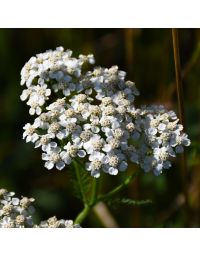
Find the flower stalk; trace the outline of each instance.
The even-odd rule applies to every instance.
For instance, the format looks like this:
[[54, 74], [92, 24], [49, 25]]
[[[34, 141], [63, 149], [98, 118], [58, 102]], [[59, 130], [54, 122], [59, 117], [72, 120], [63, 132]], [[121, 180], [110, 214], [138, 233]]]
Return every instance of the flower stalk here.
[[81, 195], [82, 200], [84, 205], [87, 205], [87, 201], [86, 194], [84, 192], [83, 187], [81, 181], [80, 175], [80, 171], [82, 171], [85, 169], [80, 169], [81, 167], [80, 163], [79, 165], [78, 163], [75, 159], [73, 162], [73, 163], [76, 175], [76, 177], [79, 188]]
[[138, 172], [133, 173], [131, 176], [129, 176], [122, 182], [122, 184], [121, 184], [106, 194], [105, 195], [101, 195], [98, 199], [98, 202], [107, 200], [112, 197], [119, 193], [121, 191], [130, 184], [133, 179], [137, 176], [138, 176]]
[[92, 208], [96, 203], [97, 192], [98, 190], [97, 179], [95, 178], [94, 177], [92, 181], [91, 196], [88, 202], [88, 200], [85, 193], [84, 194], [83, 186], [80, 176], [80, 171], [85, 171], [81, 163], [74, 160], [74, 162], [73, 162], [76, 173], [77, 180], [79, 187], [79, 188], [84, 206], [83, 210], [79, 213], [75, 220], [75, 224], [79, 224], [83, 222], [90, 212], [90, 211]]
[[[172, 27], [173, 52], [174, 54], [174, 60], [176, 79], [176, 87], [178, 103], [178, 109], [179, 113], [180, 123], [185, 126], [185, 116], [184, 101], [183, 90], [181, 74], [181, 68], [180, 59], [179, 46], [178, 33], [178, 29]], [[185, 150], [182, 155], [181, 166], [182, 183], [185, 200], [185, 201], [186, 222], [188, 226], [189, 216], [189, 210], [188, 195], [187, 178], [188, 180], [187, 171], [187, 160]]]
[[91, 210], [97, 203], [107, 200], [117, 194], [130, 184], [130, 183], [138, 174], [138, 172], [137, 172], [135, 173], [134, 173], [130, 176], [129, 176], [123, 181], [124, 182], [106, 194], [101, 196], [97, 197], [97, 190], [98, 192], [97, 185], [98, 187], [96, 178], [95, 180], [94, 178], [92, 189], [90, 202], [84, 206], [83, 210], [79, 213], [75, 220], [75, 224], [81, 224], [89, 214]]
[[176, 78], [176, 87], [178, 103], [179, 116], [180, 118], [180, 122], [183, 126], [185, 123], [185, 117], [184, 102], [183, 91], [181, 75], [181, 68], [180, 61], [179, 46], [178, 33], [178, 29], [174, 28], [173, 27], [172, 32], [173, 45], [174, 59], [175, 68]]
[[81, 224], [85, 219], [88, 215], [91, 209], [91, 206], [87, 205], [85, 205], [84, 209], [79, 213], [75, 220], [75, 224]]

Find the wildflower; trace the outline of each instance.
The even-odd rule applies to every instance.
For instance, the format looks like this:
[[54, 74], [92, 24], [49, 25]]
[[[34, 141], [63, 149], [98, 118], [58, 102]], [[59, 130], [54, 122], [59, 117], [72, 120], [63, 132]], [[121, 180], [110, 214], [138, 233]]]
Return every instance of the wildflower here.
[[[1, 195], [0, 200], [0, 228], [16, 228], [33, 227], [32, 215], [33, 211], [31, 204], [34, 200], [35, 199], [29, 198], [23, 198], [23, 197], [20, 199], [16, 197], [12, 197], [16, 194], [13, 192], [9, 192], [5, 189], [1, 189], [0, 192]], [[26, 204], [25, 202], [26, 199]]]
[[12, 197], [16, 194], [13, 192], [9, 192], [5, 189], [0, 189], [0, 228], [77, 228], [81, 226], [77, 224], [74, 224], [72, 220], [65, 220], [63, 219], [59, 220], [54, 216], [45, 221], [42, 221], [38, 224], [34, 224], [33, 218], [33, 214], [35, 210], [32, 204], [35, 200], [36, 199], [32, 198], [23, 197], [20, 199], [16, 197]]
[[72, 57], [72, 50], [64, 51], [64, 47], [58, 47], [55, 51], [50, 50], [44, 53], [38, 54], [26, 63], [21, 72], [21, 85], [26, 86], [20, 98], [30, 106], [29, 114], [37, 116], [32, 124], [25, 124], [23, 138], [28, 142], [34, 143], [36, 148], [42, 147], [42, 158], [45, 162], [45, 167], [50, 170], [55, 166], [59, 171], [74, 160], [80, 159], [93, 177], [98, 178], [102, 172], [115, 176], [120, 171], [125, 171], [128, 167], [129, 162], [137, 163], [145, 172], [151, 171], [156, 175], [160, 174], [162, 170], [171, 167], [170, 158], [183, 151], [185, 146], [189, 146], [190, 142], [181, 125], [174, 111], [168, 111], [162, 106], [143, 106], [136, 108], [134, 104], [136, 97], [140, 94], [133, 81], [126, 81], [126, 73], [115, 66], [108, 68], [96, 67], [92, 70], [87, 71], [82, 65], [95, 63], [94, 56], [90, 54], [87, 56], [81, 55], [77, 58]]
[[65, 164], [61, 157], [60, 152], [61, 152], [61, 148], [56, 145], [57, 146], [51, 147], [45, 152], [47, 153], [42, 153], [42, 159], [46, 161], [45, 166], [48, 170], [52, 169], [54, 166], [55, 165], [58, 170], [62, 170], [65, 166]]
[[34, 125], [32, 125], [29, 123], [28, 123], [22, 128], [26, 131], [23, 133], [23, 139], [27, 138], [26, 139], [26, 142], [31, 142], [29, 141], [34, 142], [39, 138], [39, 137], [37, 133], [34, 131], [36, 131], [36, 127], [35, 129]]

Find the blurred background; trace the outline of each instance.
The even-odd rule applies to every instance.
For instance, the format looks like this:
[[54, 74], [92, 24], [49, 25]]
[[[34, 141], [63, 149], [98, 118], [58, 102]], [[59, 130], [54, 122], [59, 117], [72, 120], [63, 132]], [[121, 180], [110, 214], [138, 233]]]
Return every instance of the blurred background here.
[[[97, 65], [108, 67], [118, 65], [120, 69], [127, 71], [127, 78], [135, 82], [141, 94], [136, 100], [136, 105], [156, 103], [163, 104], [169, 109], [174, 109], [178, 114], [171, 30], [167, 29], [0, 29], [0, 57], [1, 61], [0, 78], [0, 157], [0, 187], [16, 192], [18, 196], [22, 195], [35, 198], [36, 216], [36, 222], [54, 215], [59, 218], [74, 219], [82, 208], [81, 202], [76, 198], [72, 196], [72, 188], [68, 169], [61, 171], [53, 170], [49, 171], [44, 168], [41, 158], [41, 151], [34, 149], [32, 144], [27, 144], [22, 140], [23, 126], [28, 122], [32, 122], [33, 118], [28, 115], [28, 108], [19, 98], [22, 91], [20, 84], [20, 72], [23, 66], [31, 56], [49, 49], [54, 49], [58, 46], [62, 46], [66, 49], [72, 49], [75, 55], [94, 53]], [[185, 178], [181, 178], [181, 155], [173, 161], [173, 166], [158, 177], [148, 174], [141, 173], [124, 192], [123, 196], [138, 200], [151, 199], [152, 203], [141, 207], [122, 205], [108, 206], [106, 210], [107, 218], [111, 217], [115, 226], [122, 227], [200, 227], [200, 221], [200, 118], [199, 114], [200, 106], [200, 29], [179, 29], [179, 35], [180, 53], [183, 81], [186, 126], [186, 130], [192, 142], [191, 146], [186, 149], [187, 161], [187, 172]], [[104, 181], [101, 189], [105, 192], [110, 190], [124, 178], [120, 174], [116, 177], [103, 175]], [[92, 212], [84, 223], [82, 227], [102, 227], [109, 226]], [[188, 206], [186, 206], [182, 188], [187, 185]], [[135, 166], [131, 165], [129, 171], [133, 171]]]

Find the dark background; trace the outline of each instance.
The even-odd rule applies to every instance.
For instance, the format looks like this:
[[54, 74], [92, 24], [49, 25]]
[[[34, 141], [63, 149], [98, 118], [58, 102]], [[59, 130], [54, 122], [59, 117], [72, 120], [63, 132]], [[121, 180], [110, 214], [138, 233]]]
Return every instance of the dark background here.
[[[68, 170], [59, 171], [55, 170], [49, 171], [44, 168], [40, 150], [34, 149], [32, 144], [27, 144], [22, 140], [23, 126], [33, 120], [28, 113], [28, 108], [19, 98], [22, 91], [20, 84], [20, 72], [23, 66], [31, 56], [49, 49], [54, 49], [58, 46], [73, 50], [74, 55], [94, 53], [97, 65], [108, 67], [118, 65], [120, 69], [127, 71], [127, 78], [135, 82], [142, 95], [136, 99], [136, 105], [155, 103], [163, 104], [169, 109], [174, 109], [178, 114], [173, 55], [171, 29], [0, 29], [0, 58], [1, 62], [0, 77], [0, 179], [0, 187], [15, 191], [17, 195], [33, 196], [36, 200], [35, 205], [37, 209], [36, 220], [40, 220], [55, 215], [59, 218], [74, 219], [82, 207], [81, 202], [72, 196], [72, 190]], [[199, 157], [200, 145], [199, 139], [200, 129], [199, 116], [200, 102], [199, 98], [200, 90], [200, 29], [181, 29], [179, 32], [180, 52], [183, 80], [184, 100], [186, 115], [186, 122], [187, 132], [192, 142], [191, 146], [186, 149], [187, 161], [187, 189], [189, 200], [189, 210], [186, 214], [184, 203], [183, 186], [181, 179], [180, 155], [175, 159], [171, 168], [158, 177], [142, 173], [123, 194], [133, 199], [151, 199], [153, 203], [142, 207], [130, 207], [126, 206], [110, 207], [108, 208], [120, 227], [200, 227], [200, 161]], [[122, 177], [119, 173], [118, 177], [104, 176], [104, 183], [103, 187], [105, 191], [111, 189], [120, 182]], [[92, 213], [83, 226], [86, 227], [104, 227]], [[129, 168], [136, 168], [132, 164]]]

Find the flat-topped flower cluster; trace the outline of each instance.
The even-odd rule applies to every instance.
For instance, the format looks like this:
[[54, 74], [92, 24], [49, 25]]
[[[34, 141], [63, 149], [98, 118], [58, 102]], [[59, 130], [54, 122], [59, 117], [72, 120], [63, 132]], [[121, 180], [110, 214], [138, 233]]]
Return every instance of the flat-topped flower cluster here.
[[170, 157], [175, 157], [177, 153], [183, 152], [183, 147], [190, 145], [190, 141], [183, 131], [183, 126], [179, 123], [176, 114], [172, 111], [168, 111], [162, 106], [143, 106], [137, 109], [134, 104], [135, 98], [140, 94], [133, 81], [126, 81], [126, 73], [115, 66], [109, 68], [95, 67], [88, 71], [87, 67], [95, 62], [93, 55], [81, 55], [77, 58], [72, 57], [72, 51], [59, 48], [34, 56], [26, 63], [21, 72], [21, 84], [26, 86], [21, 95], [21, 100], [27, 100], [27, 104], [30, 108], [29, 113], [36, 116], [32, 124], [28, 123], [24, 127], [23, 138], [28, 142], [34, 143], [36, 148], [40, 147], [42, 151], [42, 158], [45, 162], [45, 167], [50, 170], [55, 167], [61, 171], [66, 165], [70, 165], [73, 160], [80, 160], [85, 163], [85, 167], [94, 177], [98, 178], [102, 171], [114, 175], [127, 169], [129, 162], [133, 162], [140, 165], [145, 172], [152, 171], [158, 176], [163, 169], [167, 169], [171, 166]]
[[54, 216], [45, 221], [42, 221], [39, 225], [35, 224], [34, 225], [33, 216], [35, 210], [32, 204], [35, 200], [34, 198], [30, 198], [24, 197], [20, 198], [14, 197], [15, 193], [13, 192], [9, 192], [5, 189], [0, 189], [0, 228], [73, 228], [80, 227], [79, 225], [75, 224], [74, 225], [72, 220], [62, 220], [64, 219], [59, 220]]

